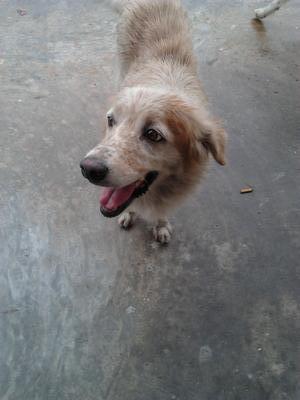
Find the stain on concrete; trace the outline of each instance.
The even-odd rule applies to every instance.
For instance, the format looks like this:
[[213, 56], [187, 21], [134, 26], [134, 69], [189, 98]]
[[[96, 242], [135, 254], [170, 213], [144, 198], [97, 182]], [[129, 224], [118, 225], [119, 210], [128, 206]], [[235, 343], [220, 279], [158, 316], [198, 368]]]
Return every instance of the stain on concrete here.
[[207, 345], [200, 347], [199, 356], [199, 363], [202, 364], [211, 361], [213, 354], [211, 348]]

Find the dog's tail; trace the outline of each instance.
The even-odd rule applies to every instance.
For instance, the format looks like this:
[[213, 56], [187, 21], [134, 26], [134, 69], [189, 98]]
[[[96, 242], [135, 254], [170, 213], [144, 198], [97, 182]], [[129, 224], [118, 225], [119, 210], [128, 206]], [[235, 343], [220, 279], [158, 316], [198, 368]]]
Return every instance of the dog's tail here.
[[106, 3], [110, 5], [114, 10], [120, 14], [122, 14], [122, 13], [124, 9], [128, 4], [130, 0], [106, 0]]

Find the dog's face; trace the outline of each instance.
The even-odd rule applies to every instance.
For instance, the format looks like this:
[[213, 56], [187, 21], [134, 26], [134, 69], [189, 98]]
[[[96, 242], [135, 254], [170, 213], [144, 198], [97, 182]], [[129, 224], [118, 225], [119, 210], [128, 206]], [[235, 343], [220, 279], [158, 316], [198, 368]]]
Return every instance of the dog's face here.
[[207, 163], [209, 151], [220, 164], [224, 164], [224, 156], [225, 136], [223, 131], [215, 122], [177, 95], [159, 90], [147, 88], [132, 88], [121, 91], [114, 105], [107, 114], [107, 126], [103, 141], [88, 153], [81, 165], [83, 175], [93, 184], [105, 187], [100, 200], [102, 213], [109, 218], [119, 215], [135, 198], [145, 194], [152, 184], [161, 185], [171, 176], [186, 176], [193, 174]]

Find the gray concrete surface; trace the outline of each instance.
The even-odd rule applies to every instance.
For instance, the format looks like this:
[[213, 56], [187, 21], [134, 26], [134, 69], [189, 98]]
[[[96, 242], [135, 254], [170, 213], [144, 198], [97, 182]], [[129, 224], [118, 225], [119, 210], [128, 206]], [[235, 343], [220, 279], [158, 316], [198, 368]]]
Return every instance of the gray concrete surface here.
[[[1, 179], [0, 230], [1, 249], [0, 280], [0, 400], [300, 400], [300, 182], [299, 95], [300, 3], [292, 0], [262, 25], [251, 22], [252, 12], [263, 1], [221, 0], [186, 1], [194, 28], [195, 47], [200, 59], [199, 73], [216, 112], [223, 117], [230, 136], [228, 166], [224, 169], [212, 164], [204, 184], [173, 217], [175, 234], [170, 247], [160, 248], [153, 242], [149, 228], [140, 223], [129, 233], [121, 232], [115, 222], [101, 218], [98, 209], [98, 190], [82, 179], [78, 165], [80, 158], [99, 140], [101, 116], [105, 110], [106, 98], [114, 91], [116, 84], [115, 28], [116, 16], [98, 0], [2, 0], [0, 4], [0, 175]], [[242, 196], [238, 191], [249, 184], [254, 188], [254, 193]]]

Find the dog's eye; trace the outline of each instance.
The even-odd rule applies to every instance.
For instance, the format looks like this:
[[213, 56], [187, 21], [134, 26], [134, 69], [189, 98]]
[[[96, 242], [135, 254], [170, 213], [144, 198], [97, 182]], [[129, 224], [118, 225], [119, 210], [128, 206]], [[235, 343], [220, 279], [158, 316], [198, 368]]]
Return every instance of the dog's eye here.
[[155, 142], [160, 142], [164, 140], [164, 138], [160, 133], [153, 129], [148, 129], [144, 132], [144, 136], [150, 141]]
[[115, 124], [115, 120], [113, 116], [112, 115], [108, 115], [107, 117], [108, 125], [109, 127], [113, 127]]

